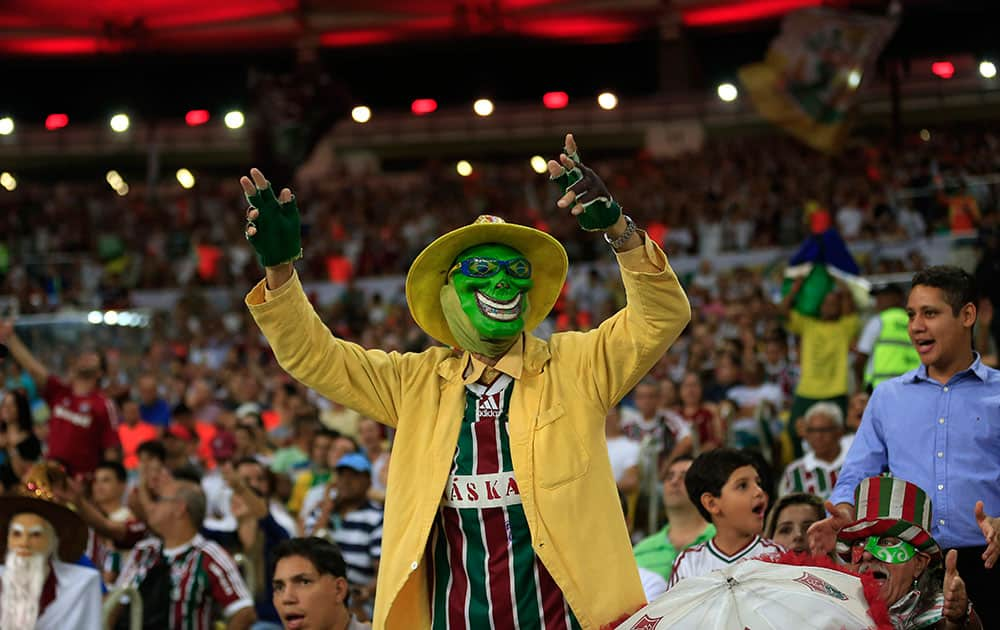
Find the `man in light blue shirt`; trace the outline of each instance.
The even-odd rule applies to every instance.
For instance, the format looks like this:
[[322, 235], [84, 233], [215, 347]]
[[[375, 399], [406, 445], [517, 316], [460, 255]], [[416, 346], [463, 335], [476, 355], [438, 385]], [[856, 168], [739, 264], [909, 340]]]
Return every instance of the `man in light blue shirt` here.
[[959, 548], [959, 570], [985, 627], [1000, 623], [1000, 610], [994, 593], [1000, 572], [984, 565], [984, 516], [976, 502], [983, 501], [986, 515], [1000, 513], [1000, 371], [985, 366], [972, 348], [972, 336], [977, 314], [975, 287], [971, 276], [957, 267], [931, 267], [914, 275], [906, 309], [909, 316], [909, 335], [923, 363], [919, 368], [882, 383], [874, 390], [827, 507], [832, 516], [810, 527], [810, 546], [814, 552], [833, 549], [832, 535], [853, 518], [854, 489], [862, 479], [885, 472], [914, 483], [926, 491], [933, 505], [932, 534], [943, 548]]

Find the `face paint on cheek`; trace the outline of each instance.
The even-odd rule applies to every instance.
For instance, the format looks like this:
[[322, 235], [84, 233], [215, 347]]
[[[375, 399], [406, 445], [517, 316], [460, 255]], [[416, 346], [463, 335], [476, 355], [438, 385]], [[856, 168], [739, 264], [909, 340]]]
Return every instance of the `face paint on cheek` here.
[[[524, 317], [528, 308], [527, 295], [533, 285], [530, 275], [530, 265], [522, 264], [523, 256], [516, 249], [496, 244], [488, 244], [473, 247], [463, 252], [457, 259], [450, 276], [463, 311], [482, 339], [507, 339], [520, 334], [524, 327]], [[526, 273], [529, 277], [517, 277]]]

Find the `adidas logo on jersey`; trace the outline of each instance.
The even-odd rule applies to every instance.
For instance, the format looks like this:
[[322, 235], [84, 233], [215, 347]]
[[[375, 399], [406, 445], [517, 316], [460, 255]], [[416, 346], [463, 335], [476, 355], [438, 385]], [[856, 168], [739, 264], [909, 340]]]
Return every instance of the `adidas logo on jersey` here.
[[497, 393], [487, 394], [479, 398], [477, 408], [478, 419], [495, 419], [501, 415], [502, 391]]

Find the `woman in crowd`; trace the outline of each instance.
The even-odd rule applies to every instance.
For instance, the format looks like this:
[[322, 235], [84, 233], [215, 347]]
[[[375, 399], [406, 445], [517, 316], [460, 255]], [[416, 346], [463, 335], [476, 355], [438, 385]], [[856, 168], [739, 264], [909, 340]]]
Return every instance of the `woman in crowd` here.
[[0, 439], [5, 450], [0, 468], [0, 482], [6, 490], [18, 485], [21, 478], [30, 467], [42, 457], [42, 444], [34, 434], [31, 409], [27, 396], [21, 389], [7, 391], [0, 403]]
[[822, 498], [806, 493], [790, 493], [780, 498], [774, 505], [768, 517], [765, 528], [765, 537], [775, 542], [790, 551], [801, 552], [808, 552], [807, 530], [815, 522], [826, 517]]
[[676, 408], [677, 412], [692, 425], [693, 433], [695, 437], [695, 454], [714, 449], [724, 445], [725, 441], [725, 431], [716, 406], [704, 400], [703, 384], [701, 378], [697, 373], [688, 371], [684, 376], [680, 385], [679, 397], [680, 401]]

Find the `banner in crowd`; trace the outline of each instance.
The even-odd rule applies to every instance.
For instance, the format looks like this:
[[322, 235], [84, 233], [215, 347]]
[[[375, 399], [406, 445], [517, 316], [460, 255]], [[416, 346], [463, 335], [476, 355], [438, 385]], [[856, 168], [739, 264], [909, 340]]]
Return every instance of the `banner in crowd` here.
[[765, 61], [741, 67], [739, 77], [760, 115], [812, 147], [825, 152], [836, 152], [849, 131], [849, 117], [865, 73], [871, 66], [893, 33], [898, 22], [894, 19], [820, 8], [809, 8], [785, 15], [780, 35], [771, 42]]

